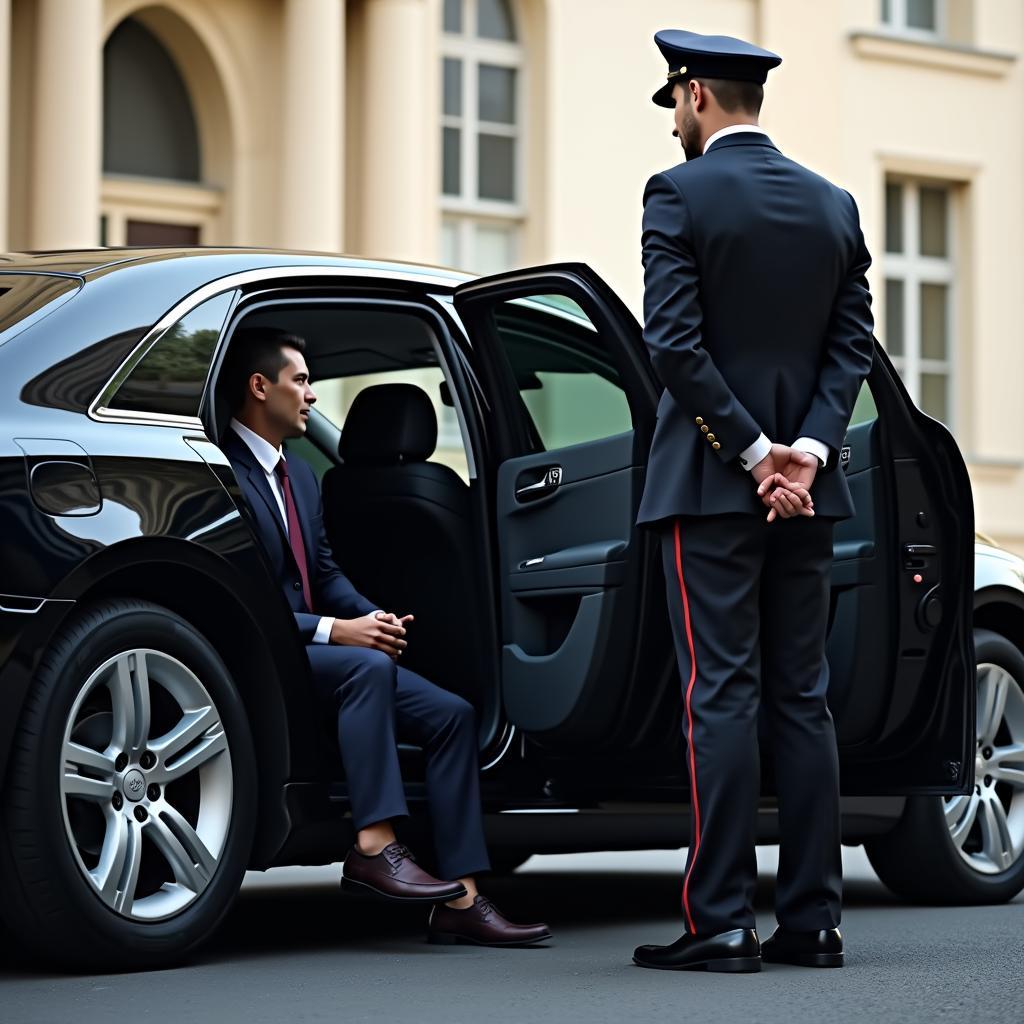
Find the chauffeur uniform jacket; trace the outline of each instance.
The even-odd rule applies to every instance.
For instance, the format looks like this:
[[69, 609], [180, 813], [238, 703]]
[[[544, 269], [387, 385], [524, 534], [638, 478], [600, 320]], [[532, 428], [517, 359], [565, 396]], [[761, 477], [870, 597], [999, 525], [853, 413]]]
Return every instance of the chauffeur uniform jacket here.
[[764, 432], [772, 442], [789, 444], [804, 436], [826, 443], [830, 457], [813, 484], [816, 515], [838, 519], [852, 515], [853, 507], [845, 476], [834, 471], [859, 387], [872, 362], [872, 320], [866, 274], [870, 262], [851, 195], [782, 155], [766, 135], [740, 132], [718, 139], [701, 157], [652, 176], [645, 191], [642, 245], [645, 274], [645, 338], [656, 373], [664, 385], [638, 519], [641, 525], [670, 517], [740, 513], [766, 514], [749, 475], [737, 459]]

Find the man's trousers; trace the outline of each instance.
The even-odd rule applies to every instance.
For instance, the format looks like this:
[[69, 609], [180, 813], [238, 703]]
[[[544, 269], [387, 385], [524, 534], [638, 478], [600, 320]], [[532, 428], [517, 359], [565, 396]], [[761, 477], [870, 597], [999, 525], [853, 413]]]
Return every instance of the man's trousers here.
[[440, 877], [452, 881], [490, 868], [483, 831], [480, 797], [477, 729], [474, 708], [462, 698], [399, 666], [383, 652], [361, 647], [313, 644], [306, 647], [316, 688], [336, 706], [338, 740], [347, 781], [355, 829], [408, 814], [398, 758], [397, 741], [422, 746], [426, 760], [426, 787]]
[[669, 609], [682, 684], [684, 734], [692, 804], [691, 840], [685, 870], [682, 899], [687, 932], [704, 935], [754, 926], [753, 894], [756, 882], [755, 831], [760, 782], [758, 711], [763, 708], [765, 736], [770, 740], [779, 807], [780, 843], [776, 914], [781, 925], [794, 930], [813, 931], [835, 927], [841, 918], [841, 879], [838, 762], [834, 725], [826, 703], [828, 676], [825, 646], [829, 608], [833, 521], [806, 517], [768, 522], [760, 516], [739, 514], [674, 519], [663, 525], [662, 548]]

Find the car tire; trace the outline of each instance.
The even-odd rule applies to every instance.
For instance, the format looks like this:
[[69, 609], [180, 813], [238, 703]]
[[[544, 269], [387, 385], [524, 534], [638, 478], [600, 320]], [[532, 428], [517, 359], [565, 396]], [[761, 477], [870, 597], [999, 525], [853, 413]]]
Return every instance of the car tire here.
[[[1024, 654], [1004, 636], [979, 628], [975, 632], [978, 697], [978, 775], [971, 793], [958, 797], [911, 797], [895, 830], [865, 843], [867, 855], [882, 882], [898, 895], [914, 902], [953, 905], [997, 904], [1011, 900], [1024, 888], [1024, 753], [1000, 761], [998, 751], [1017, 746], [1024, 752]], [[998, 684], [1007, 688], [1001, 712], [987, 700]], [[1002, 781], [996, 773], [1005, 765], [1015, 782]], [[997, 800], [1003, 811], [989, 802]]]
[[0, 814], [0, 897], [8, 925], [39, 957], [78, 969], [121, 970], [165, 966], [192, 951], [217, 928], [239, 890], [251, 850], [256, 818], [256, 764], [246, 711], [226, 667], [209, 641], [179, 615], [148, 602], [118, 599], [77, 611], [44, 653], [24, 705], [12, 747]]

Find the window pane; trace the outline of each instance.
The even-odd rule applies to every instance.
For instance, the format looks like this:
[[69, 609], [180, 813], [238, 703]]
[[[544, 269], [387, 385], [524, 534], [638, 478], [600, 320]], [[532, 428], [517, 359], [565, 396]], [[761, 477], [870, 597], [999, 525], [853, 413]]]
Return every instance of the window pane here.
[[545, 447], [549, 450], [619, 434], [633, 429], [629, 405], [605, 342], [584, 313], [563, 309], [554, 296], [545, 295], [501, 304], [495, 312], [495, 324], [523, 401]]
[[515, 197], [515, 139], [481, 133], [478, 138], [478, 194], [480, 198], [512, 201]]
[[885, 283], [886, 291], [886, 334], [885, 339], [887, 352], [893, 357], [901, 357], [904, 353], [904, 281], [893, 279], [887, 279]]
[[937, 21], [936, 0], [906, 0], [906, 21], [908, 27], [932, 31], [937, 30]]
[[458, 33], [462, 33], [462, 8], [463, 0], [444, 0], [443, 17], [443, 28], [445, 32]]
[[478, 18], [477, 27], [478, 35], [485, 38], [511, 41], [515, 40], [514, 24], [507, 0], [478, 0], [477, 14]]
[[451, 116], [462, 116], [462, 61], [455, 59], [445, 58], [443, 62], [443, 114]]
[[229, 292], [217, 296], [200, 305], [162, 335], [130, 373], [109, 404], [110, 408], [185, 416], [198, 416], [200, 402], [215, 348], [234, 293]]
[[949, 377], [945, 374], [925, 373], [921, 375], [921, 396], [920, 407], [927, 414], [945, 423], [949, 423], [948, 392]]
[[883, 23], [889, 24], [892, 20], [892, 5], [891, 0], [881, 0], [881, 19]]
[[459, 249], [459, 225], [457, 221], [445, 218], [442, 222], [441, 233], [441, 261], [442, 265], [455, 268], [462, 268]]
[[443, 135], [443, 192], [448, 195], [459, 195], [461, 191], [461, 133], [459, 129], [444, 127], [442, 131]]
[[515, 110], [515, 89], [516, 73], [515, 69], [480, 64], [479, 69], [479, 120], [510, 124], [514, 124], [516, 119]]
[[921, 187], [919, 209], [920, 235], [920, 251], [923, 256], [946, 257], [948, 253], [947, 226], [948, 222], [948, 193], [946, 189], [927, 187]]
[[886, 252], [901, 253], [904, 247], [902, 210], [903, 206], [903, 188], [900, 184], [887, 183], [885, 200], [886, 204], [885, 212], [886, 222]]
[[479, 224], [475, 228], [473, 263], [473, 269], [477, 272], [483, 274], [497, 273], [511, 268], [515, 262], [515, 253], [514, 248], [515, 238], [514, 229], [503, 226]]
[[921, 284], [920, 289], [921, 315], [921, 354], [925, 359], [947, 360], [949, 356], [948, 331], [948, 286], [939, 284]]
[[867, 381], [862, 384], [856, 401], [849, 425], [852, 427], [878, 418], [877, 408]]

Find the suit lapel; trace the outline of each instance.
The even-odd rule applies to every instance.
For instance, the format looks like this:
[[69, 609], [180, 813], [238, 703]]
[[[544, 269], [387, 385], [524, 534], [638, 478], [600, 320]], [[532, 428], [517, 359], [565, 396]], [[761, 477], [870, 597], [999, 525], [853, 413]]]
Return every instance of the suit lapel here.
[[239, 464], [239, 468], [244, 471], [239, 480], [250, 506], [264, 535], [265, 542], [269, 544], [276, 531], [283, 548], [283, 552], [287, 557], [291, 557], [290, 547], [279, 509], [263, 469], [256, 460], [248, 446], [237, 436], [233, 430], [229, 430], [229, 437], [225, 439], [223, 447], [230, 460]]

